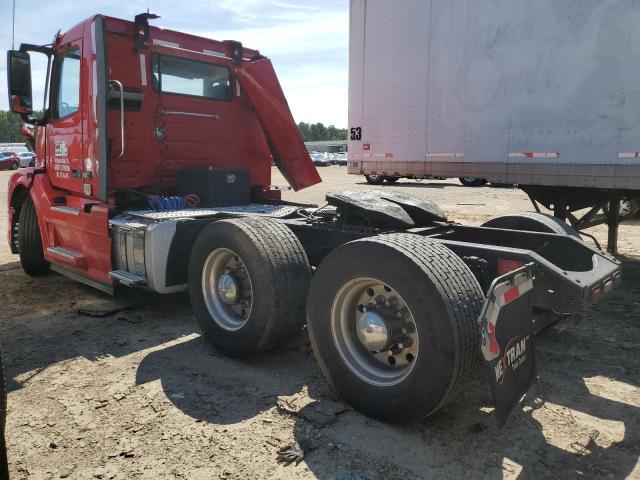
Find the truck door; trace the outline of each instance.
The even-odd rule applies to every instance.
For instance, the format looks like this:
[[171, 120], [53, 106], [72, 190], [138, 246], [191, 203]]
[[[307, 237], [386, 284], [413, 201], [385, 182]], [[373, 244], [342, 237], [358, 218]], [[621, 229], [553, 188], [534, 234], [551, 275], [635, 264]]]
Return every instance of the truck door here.
[[51, 117], [50, 122], [47, 126], [47, 170], [51, 183], [55, 186], [76, 193], [83, 194], [82, 168], [83, 142], [82, 119], [82, 106], [80, 100], [81, 70], [81, 55], [82, 43], [80, 39], [69, 43], [62, 48], [56, 58], [53, 73], [54, 77], [51, 102]]
[[172, 177], [184, 165], [195, 165], [224, 167], [233, 165], [242, 157], [241, 146], [238, 141], [238, 110], [234, 107], [231, 69], [220, 59], [209, 58], [205, 55], [190, 55], [197, 58], [177, 57], [171, 54], [155, 53], [151, 55], [152, 67], [152, 81], [153, 89], [157, 96], [158, 113], [163, 135], [160, 146], [161, 158], [159, 175]]

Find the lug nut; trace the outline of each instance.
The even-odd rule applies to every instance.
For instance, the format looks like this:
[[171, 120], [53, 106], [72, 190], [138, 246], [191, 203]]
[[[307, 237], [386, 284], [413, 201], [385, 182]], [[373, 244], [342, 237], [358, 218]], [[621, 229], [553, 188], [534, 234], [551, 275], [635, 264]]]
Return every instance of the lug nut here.
[[409, 337], [404, 337], [401, 343], [400, 343], [397, 345], [401, 348], [406, 348], [410, 347], [413, 343], [412, 339]]

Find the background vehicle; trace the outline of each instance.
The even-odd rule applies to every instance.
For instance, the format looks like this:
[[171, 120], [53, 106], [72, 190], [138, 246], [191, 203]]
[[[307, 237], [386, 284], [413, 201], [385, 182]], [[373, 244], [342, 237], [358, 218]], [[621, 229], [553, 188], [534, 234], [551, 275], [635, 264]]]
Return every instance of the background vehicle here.
[[[28, 152], [30, 151], [26, 143], [18, 143], [15, 142], [11, 143], [0, 143], [0, 151], [5, 152], [10, 152], [17, 153]], [[33, 130], [31, 127], [31, 133]]]
[[311, 158], [314, 166], [327, 166], [331, 165], [331, 161], [328, 153], [326, 152], [313, 152], [309, 154]]
[[[503, 418], [534, 380], [535, 364], [531, 333], [556, 320], [556, 312], [578, 314], [620, 282], [620, 263], [585, 244], [568, 225], [540, 214], [502, 216], [479, 228], [451, 223], [436, 204], [387, 191], [342, 191], [326, 195], [327, 205], [319, 208], [280, 202], [280, 189], [271, 186], [272, 158], [295, 191], [320, 183], [269, 59], [235, 41], [221, 42], [148, 25], [155, 16], [148, 13], [136, 16], [134, 22], [97, 15], [56, 36], [52, 46], [24, 45], [8, 53], [10, 106], [28, 122], [32, 113], [30, 51], [44, 54], [51, 58], [50, 99], [36, 134], [36, 167], [19, 170], [9, 181], [8, 241], [26, 273], [37, 276], [51, 269], [111, 294], [117, 286], [140, 287], [162, 294], [188, 290], [195, 317], [207, 339], [220, 351], [235, 357], [267, 352], [301, 330], [306, 320], [313, 351], [324, 374], [346, 400], [368, 415], [392, 422], [422, 418], [441, 409], [479, 371], [481, 350], [489, 369], [502, 369], [500, 386], [492, 383], [499, 418]], [[510, 350], [517, 340], [518, 356]]]
[[31, 152], [22, 152], [17, 154], [20, 160], [20, 164], [19, 162], [20, 167], [25, 167], [34, 166], [35, 160], [35, 154]]
[[20, 167], [20, 157], [12, 152], [0, 152], [0, 170], [14, 170]]
[[[361, 89], [350, 97], [349, 173], [369, 176], [418, 177], [429, 175], [479, 180], [462, 183], [473, 186], [482, 179], [492, 183], [517, 184], [533, 200], [579, 229], [593, 225], [596, 212], [606, 206], [610, 215], [598, 219], [610, 223], [609, 250], [616, 251], [619, 198], [635, 196], [640, 189], [640, 98], [634, 94], [636, 86], [634, 75], [609, 75], [636, 66], [635, 54], [625, 39], [631, 38], [640, 18], [640, 5], [620, 1], [601, 8], [582, 7], [580, 15], [573, 15], [573, 5], [544, 0], [535, 2], [503, 0], [487, 5], [472, 0], [426, 2], [411, 0], [398, 9], [396, 3], [379, 0], [354, 0], [351, 4], [350, 57], [350, 80]], [[534, 21], [539, 28], [535, 35], [522, 35]], [[381, 54], [390, 46], [399, 44], [397, 55]], [[613, 98], [632, 100], [614, 103]], [[575, 212], [590, 209], [581, 217]], [[395, 34], [402, 30], [402, 40]]]
[[333, 154], [332, 155], [332, 161], [336, 164], [342, 166], [346, 166], [348, 161], [348, 157], [346, 152], [337, 152]]

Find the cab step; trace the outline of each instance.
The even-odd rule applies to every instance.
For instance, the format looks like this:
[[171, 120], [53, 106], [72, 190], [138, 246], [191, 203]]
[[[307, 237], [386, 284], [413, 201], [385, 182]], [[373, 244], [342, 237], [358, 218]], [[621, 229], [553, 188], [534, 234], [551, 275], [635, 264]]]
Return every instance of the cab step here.
[[83, 268], [85, 261], [85, 257], [82, 253], [62, 247], [56, 246], [51, 246], [46, 249], [48, 255], [55, 257], [60, 260], [68, 264], [78, 267]]
[[147, 278], [137, 275], [131, 273], [123, 270], [109, 271], [109, 276], [113, 279], [125, 285], [130, 286], [138, 286], [147, 284]]

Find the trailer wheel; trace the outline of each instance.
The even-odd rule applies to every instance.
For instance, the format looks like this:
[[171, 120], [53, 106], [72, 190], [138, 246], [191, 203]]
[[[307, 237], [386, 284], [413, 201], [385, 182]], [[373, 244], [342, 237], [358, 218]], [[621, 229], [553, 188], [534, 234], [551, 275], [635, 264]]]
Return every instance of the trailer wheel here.
[[392, 422], [413, 421], [434, 413], [448, 403], [463, 384], [475, 375], [480, 364], [478, 318], [484, 296], [474, 276], [462, 260], [446, 247], [434, 241], [413, 234], [389, 234], [350, 242], [331, 252], [319, 266], [312, 280], [307, 303], [307, 325], [312, 348], [325, 377], [347, 401], [364, 414], [380, 420]]
[[49, 263], [44, 259], [44, 255], [40, 230], [36, 211], [30, 196], [27, 196], [20, 209], [18, 231], [18, 244], [20, 261], [23, 269], [29, 276], [37, 276], [45, 274], [49, 271]]
[[366, 180], [369, 184], [380, 185], [384, 182], [385, 178], [384, 176], [380, 175], [365, 175]]
[[545, 233], [552, 233], [580, 238], [579, 232], [565, 222], [553, 216], [536, 212], [524, 212], [515, 214], [507, 214], [496, 217], [482, 224], [483, 227], [498, 228], [529, 231]]
[[189, 292], [195, 317], [204, 334], [216, 349], [230, 356], [244, 356], [262, 353], [282, 343], [303, 327], [305, 318], [305, 302], [311, 275], [311, 270], [304, 250], [297, 238], [287, 226], [272, 219], [252, 217], [217, 221], [206, 227], [195, 240], [189, 263]]
[[395, 183], [401, 178], [399, 177], [394, 177], [386, 176], [385, 179], [385, 181], [391, 184]]
[[459, 180], [463, 186], [474, 187], [480, 186], [486, 184], [487, 180], [486, 179], [471, 177], [459, 177]]

